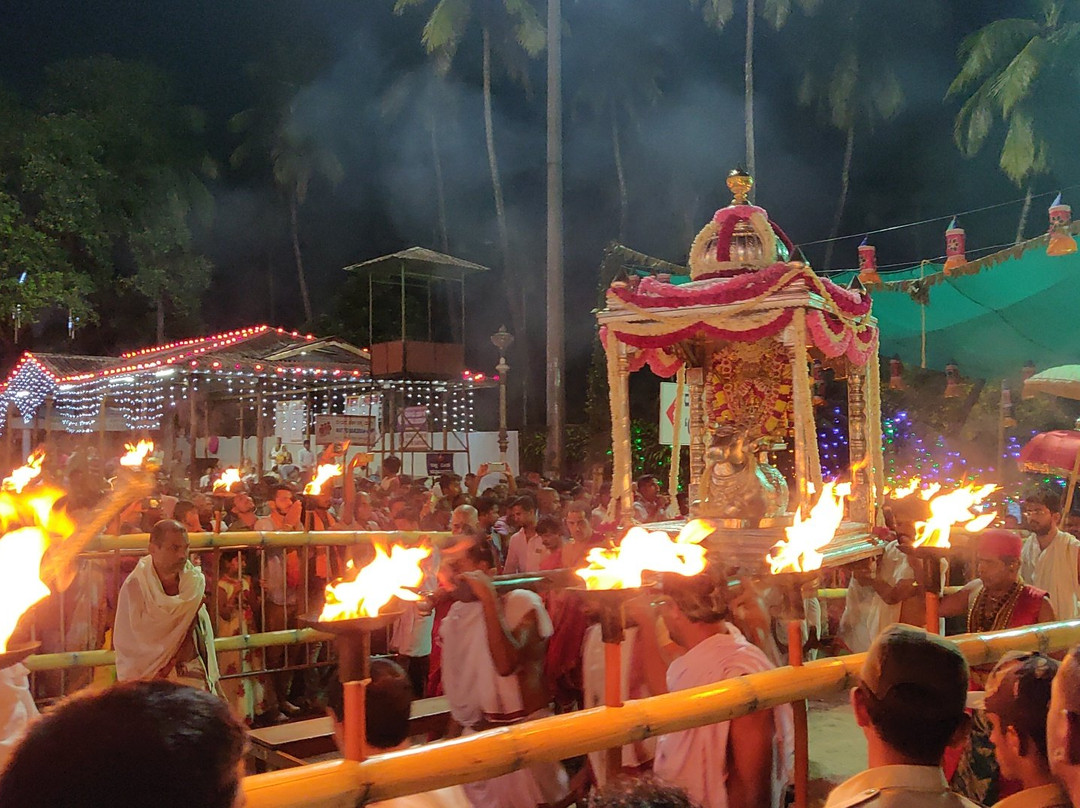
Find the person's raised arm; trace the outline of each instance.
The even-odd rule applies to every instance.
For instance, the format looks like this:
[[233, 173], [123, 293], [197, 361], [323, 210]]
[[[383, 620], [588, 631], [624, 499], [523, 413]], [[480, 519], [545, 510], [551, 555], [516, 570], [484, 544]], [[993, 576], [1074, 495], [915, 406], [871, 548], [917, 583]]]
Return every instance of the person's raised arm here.
[[518, 670], [529, 648], [541, 640], [535, 611], [530, 610], [520, 624], [512, 629], [507, 625], [493, 585], [489, 577], [481, 572], [468, 572], [463, 574], [471, 589], [483, 606], [489, 649], [497, 671], [502, 676], [510, 676]]
[[651, 603], [648, 594], [626, 601], [626, 615], [638, 628], [635, 641], [641, 644], [641, 653], [635, 656], [642, 660], [645, 678], [650, 694], [659, 695], [668, 692], [666, 677], [669, 662], [667, 652], [661, 647], [657, 632], [657, 622], [659, 618], [655, 608]]
[[489, 472], [489, 463], [481, 463], [472, 479], [467, 482], [467, 490], [470, 497], [475, 498], [481, 481]]

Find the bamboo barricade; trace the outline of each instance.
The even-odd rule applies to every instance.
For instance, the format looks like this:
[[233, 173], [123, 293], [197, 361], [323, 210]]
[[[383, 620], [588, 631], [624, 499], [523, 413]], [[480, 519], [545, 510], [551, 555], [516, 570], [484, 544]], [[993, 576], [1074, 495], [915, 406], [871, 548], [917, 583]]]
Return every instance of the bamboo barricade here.
[[[333, 639], [333, 635], [309, 628], [303, 628], [215, 638], [214, 643], [217, 653], [267, 647], [328, 641]], [[69, 668], [109, 666], [115, 664], [115, 651], [97, 649], [91, 650], [38, 654], [29, 656], [23, 663], [31, 672], [36, 672]]]
[[[211, 532], [189, 533], [190, 550], [260, 547], [297, 547], [344, 546], [369, 543], [377, 541], [410, 545], [429, 540], [441, 545], [447, 543], [451, 537], [450, 532], [424, 531], [238, 531], [217, 533]], [[83, 553], [145, 550], [149, 542], [149, 533], [120, 535], [99, 535], [90, 540], [82, 549]]]
[[[344, 808], [502, 775], [536, 762], [560, 760], [654, 736], [733, 719], [781, 704], [841, 692], [853, 685], [866, 654], [808, 662], [796, 671], [789, 667], [722, 681], [712, 685], [626, 702], [621, 707], [598, 707], [487, 731], [464, 737], [373, 757], [361, 763], [346, 761], [319, 763], [271, 773], [248, 776], [243, 782], [249, 808]], [[952, 638], [971, 664], [991, 664], [1009, 650], [1061, 651], [1080, 643], [1080, 620]]]

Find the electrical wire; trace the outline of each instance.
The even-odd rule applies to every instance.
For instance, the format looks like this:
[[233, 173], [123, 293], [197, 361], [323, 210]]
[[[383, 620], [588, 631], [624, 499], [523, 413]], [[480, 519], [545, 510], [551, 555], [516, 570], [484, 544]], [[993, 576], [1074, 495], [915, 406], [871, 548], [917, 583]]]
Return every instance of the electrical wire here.
[[[923, 220], [840, 236], [799, 243], [794, 246], [799, 248], [863, 237], [910, 228], [972, 215], [983, 212], [1024, 202], [1026, 197], [1021, 197], [1017, 199], [959, 212], [935, 217]], [[1080, 188], [1080, 184], [1074, 184], [1057, 190], [1047, 191], [1032, 195], [1032, 200], [1061, 193]]]

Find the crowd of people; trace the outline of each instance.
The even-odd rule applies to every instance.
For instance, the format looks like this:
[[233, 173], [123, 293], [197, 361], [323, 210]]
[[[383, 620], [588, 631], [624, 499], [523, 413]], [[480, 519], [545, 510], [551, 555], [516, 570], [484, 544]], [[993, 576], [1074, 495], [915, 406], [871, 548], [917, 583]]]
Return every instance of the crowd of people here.
[[[123, 572], [107, 621], [121, 688], [77, 697], [32, 726], [0, 783], [0, 805], [66, 804], [5, 801], [6, 793], [18, 793], [20, 760], [33, 760], [35, 744], [48, 744], [64, 710], [97, 715], [88, 705], [109, 693], [166, 701], [179, 691], [144, 689], [134, 683], [167, 681], [203, 690], [231, 705], [231, 723], [270, 723], [329, 708], [340, 720], [340, 685], [329, 675], [330, 649], [320, 643], [304, 652], [285, 646], [215, 654], [213, 637], [294, 628], [300, 615], [318, 610], [324, 585], [370, 559], [368, 547], [267, 548], [259, 561], [244, 550], [191, 554], [190, 537], [200, 531], [371, 530], [450, 533], [426, 561], [425, 600], [407, 606], [388, 634], [386, 657], [373, 666], [367, 731], [372, 753], [407, 745], [408, 707], [413, 698], [445, 697], [451, 738], [603, 703], [603, 655], [598, 618], [586, 601], [553, 584], [561, 571], [581, 567], [590, 550], [616, 537], [608, 487], [478, 466], [474, 474], [410, 480], [395, 456], [358, 474], [372, 459], [331, 448], [298, 464], [283, 452], [263, 479], [243, 468], [240, 482], [215, 493], [212, 471], [193, 492], [164, 488], [120, 514], [117, 532], [149, 532], [149, 552]], [[920, 505], [899, 501], [888, 507], [880, 557], [852, 568], [843, 614], [832, 616], [806, 593], [805, 653], [870, 652], [850, 702], [868, 741], [870, 769], [834, 790], [827, 805], [1062, 805], [1080, 759], [1079, 660], [1030, 655], [970, 670], [955, 646], [924, 631], [923, 582], [908, 553]], [[700, 686], [785, 665], [776, 592], [750, 579], [732, 587], [733, 570], [715, 553], [700, 576], [660, 575], [657, 588], [626, 604], [622, 698], [637, 698]], [[940, 601], [942, 619], [961, 619], [963, 632], [988, 631], [1080, 616], [1080, 542], [1060, 528], [1060, 492], [1041, 488], [1025, 497], [1023, 532], [1001, 526], [979, 535], [968, 581]], [[621, 773], [659, 793], [674, 785], [691, 805], [708, 807], [785, 805], [793, 782], [793, 724], [790, 706], [784, 705], [727, 721], [628, 744], [621, 751]], [[439, 795], [436, 805], [511, 808], [565, 804], [590, 783], [626, 790], [625, 783], [607, 783], [607, 767], [596, 757], [570, 774], [560, 763], [542, 763]], [[677, 517], [686, 504], [666, 502], [655, 477], [636, 480], [635, 517], [643, 523]], [[303, 494], [303, 485], [321, 462], [341, 462], [345, 475], [315, 494]], [[1062, 712], [1046, 714], [1053, 682]]]

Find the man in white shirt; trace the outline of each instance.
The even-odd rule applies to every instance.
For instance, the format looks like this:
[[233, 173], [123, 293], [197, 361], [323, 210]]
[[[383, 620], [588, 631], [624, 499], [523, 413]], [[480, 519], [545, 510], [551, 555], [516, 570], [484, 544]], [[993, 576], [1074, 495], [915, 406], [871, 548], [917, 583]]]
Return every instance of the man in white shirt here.
[[1072, 620], [1080, 616], [1080, 541], [1057, 527], [1061, 516], [1061, 495], [1056, 489], [1041, 488], [1024, 498], [1023, 505], [1024, 527], [1033, 533], [1025, 539], [1021, 559], [1020, 575], [1025, 582], [1047, 592], [1057, 620]]
[[300, 470], [302, 478], [307, 478], [310, 474], [315, 464], [315, 456], [310, 447], [310, 439], [304, 441], [296, 457], [297, 464]]
[[540, 565], [546, 552], [543, 542], [536, 530], [537, 510], [536, 502], [530, 495], [522, 495], [512, 502], [509, 517], [518, 530], [510, 538], [507, 545], [506, 560], [503, 568], [504, 574], [540, 571]]

